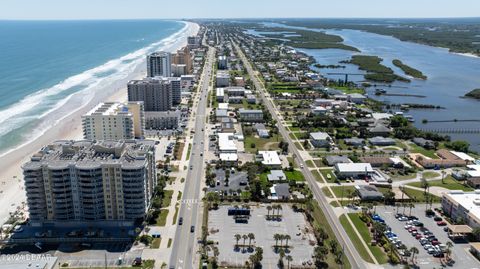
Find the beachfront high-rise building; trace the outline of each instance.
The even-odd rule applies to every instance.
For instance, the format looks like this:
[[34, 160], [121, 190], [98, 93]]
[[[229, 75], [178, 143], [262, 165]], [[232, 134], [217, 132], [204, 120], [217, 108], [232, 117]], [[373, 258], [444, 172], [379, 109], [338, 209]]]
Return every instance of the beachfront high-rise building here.
[[141, 80], [133, 80], [128, 83], [128, 101], [144, 101], [144, 111], [166, 111], [171, 109], [173, 105], [181, 104], [181, 89], [182, 85], [180, 77], [154, 77], [152, 78], [145, 78]]
[[189, 47], [184, 47], [184, 48], [177, 50], [177, 52], [176, 53], [172, 55], [172, 65], [185, 65], [185, 74], [183, 74], [183, 75], [192, 73], [193, 65], [192, 57], [188, 48]]
[[155, 163], [155, 141], [146, 140], [109, 141], [59, 141], [47, 146], [32, 156], [30, 161], [22, 166], [31, 223], [53, 225], [58, 223], [71, 222], [115, 221], [132, 222], [144, 218], [151, 201], [154, 189], [157, 183]]
[[143, 102], [129, 102], [125, 104], [116, 102], [109, 102], [105, 103], [101, 103], [82, 117], [83, 134], [85, 139], [94, 140], [119, 140], [141, 138], [144, 136], [145, 124], [145, 117], [144, 113]]
[[167, 52], [156, 52], [149, 54], [147, 57], [147, 76], [150, 77], [161, 76], [166, 77], [170, 77], [171, 75], [171, 54]]
[[191, 36], [187, 37], [187, 46], [190, 48], [195, 49], [193, 48], [198, 48], [200, 44], [200, 40], [199, 36]]

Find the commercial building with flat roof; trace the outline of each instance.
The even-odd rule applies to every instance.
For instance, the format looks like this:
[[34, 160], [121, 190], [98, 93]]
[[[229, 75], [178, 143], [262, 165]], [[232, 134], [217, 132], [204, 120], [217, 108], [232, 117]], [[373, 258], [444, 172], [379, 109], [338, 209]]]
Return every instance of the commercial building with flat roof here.
[[336, 163], [334, 169], [336, 174], [338, 178], [346, 178], [348, 177], [357, 178], [369, 176], [370, 174], [374, 173], [374, 171], [370, 163]]
[[234, 141], [234, 134], [232, 133], [217, 133], [218, 141], [218, 146], [220, 153], [236, 153], [237, 151], [237, 147]]
[[118, 140], [140, 138], [144, 136], [145, 120], [143, 102], [130, 102], [126, 103], [110, 102], [99, 104], [89, 112], [82, 116], [82, 120], [83, 134], [85, 139], [96, 140]]
[[222, 71], [218, 71], [216, 75], [216, 87], [228, 87], [230, 84], [230, 74], [229, 76], [228, 72]]
[[277, 152], [275, 151], [259, 151], [257, 156], [257, 160], [261, 162], [266, 166], [270, 167], [271, 168], [281, 168], [282, 163]]
[[460, 190], [454, 190], [444, 193], [442, 197], [442, 207], [444, 212], [454, 220], [462, 219], [468, 225], [473, 228], [480, 227], [480, 189], [472, 192], [464, 192]]
[[225, 100], [225, 89], [223, 88], [216, 88], [216, 100], [219, 102], [224, 102]]
[[261, 110], [249, 110], [241, 108], [241, 109], [238, 110], [239, 118], [239, 120], [247, 122], [264, 122], [263, 113], [263, 111]]
[[178, 128], [182, 113], [179, 109], [175, 111], [155, 111], [145, 112], [145, 128], [148, 130], [170, 130]]
[[314, 147], [329, 147], [331, 142], [333, 142], [332, 138], [326, 133], [324, 132], [313, 132], [315, 133], [310, 133], [310, 141]]
[[31, 157], [30, 161], [22, 166], [30, 220], [32, 224], [39, 225], [45, 224], [54, 225], [63, 222], [96, 222], [113, 221], [132, 222], [143, 219], [151, 202], [153, 191], [157, 183], [155, 163], [155, 141], [146, 140], [105, 141], [58, 141], [46, 146]]

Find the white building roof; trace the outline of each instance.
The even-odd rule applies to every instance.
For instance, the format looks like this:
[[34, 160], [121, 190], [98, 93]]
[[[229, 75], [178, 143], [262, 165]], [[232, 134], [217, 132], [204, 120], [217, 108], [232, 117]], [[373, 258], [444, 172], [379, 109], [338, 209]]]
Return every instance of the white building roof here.
[[225, 94], [224, 95], [225, 89], [223, 88], [216, 88], [216, 96], [224, 96]]
[[388, 119], [392, 117], [393, 117], [393, 115], [389, 113], [373, 113], [371, 114], [373, 119], [377, 120]]
[[281, 165], [281, 161], [276, 151], [259, 151], [259, 154], [262, 155], [263, 160], [262, 161], [263, 164], [266, 165]]
[[464, 160], [473, 161], [471, 162], [475, 161], [475, 159], [467, 154], [462, 152], [453, 151], [449, 151], [453, 154], [459, 158], [463, 160]]
[[331, 138], [327, 133], [323, 132], [313, 132], [315, 133], [310, 133], [310, 137], [314, 140], [325, 140], [330, 139], [331, 141]]
[[478, 190], [471, 192], [464, 192], [460, 190], [453, 190], [455, 191], [450, 191], [444, 194], [444, 195], [449, 197], [451, 201], [452, 200], [459, 204], [464, 208], [468, 210], [470, 214], [474, 216], [478, 219], [480, 219], [480, 190]]
[[237, 151], [237, 148], [233, 140], [234, 133], [219, 133], [217, 134], [218, 138], [218, 142], [219, 150], [222, 151]]
[[341, 173], [359, 173], [366, 172], [370, 173], [374, 172], [374, 171], [370, 163], [336, 163], [335, 166], [336, 170]]
[[220, 109], [224, 109], [228, 110], [229, 106], [229, 104], [227, 103], [218, 103], [218, 108]]
[[238, 156], [237, 153], [220, 153], [219, 156], [220, 160], [223, 161], [236, 161], [238, 160]]

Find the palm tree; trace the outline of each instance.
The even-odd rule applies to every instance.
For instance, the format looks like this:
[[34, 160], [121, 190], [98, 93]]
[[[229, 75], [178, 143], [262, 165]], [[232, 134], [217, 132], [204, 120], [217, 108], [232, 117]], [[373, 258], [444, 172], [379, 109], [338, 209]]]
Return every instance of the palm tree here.
[[249, 243], [249, 247], [251, 247], [251, 241], [255, 239], [255, 235], [253, 233], [249, 233], [248, 235]]
[[451, 252], [451, 248], [453, 247], [453, 243], [451, 241], [447, 241], [449, 242], [446, 242], [447, 250], [447, 257], [449, 257]]
[[413, 209], [415, 206], [415, 204], [411, 203], [408, 205], [410, 210], [409, 212], [409, 216], [411, 216], [412, 207]]
[[234, 237], [236, 240], [236, 246], [238, 246], [238, 242], [241, 238], [241, 235], [239, 234], [235, 234]]
[[270, 218], [269, 213], [272, 209], [272, 206], [268, 205], [267, 208], [267, 219], [269, 219]]
[[280, 234], [274, 234], [274, 237], [273, 235], [275, 242], [276, 240], [275, 245], [276, 248], [278, 245], [278, 240], [280, 240]]
[[280, 246], [281, 248], [283, 245], [283, 240], [285, 239], [285, 235], [281, 234], [279, 234]]
[[242, 234], [243, 243], [243, 247], [245, 247], [245, 242], [247, 238], [248, 240], [248, 236], [244, 234], [243, 236]]
[[290, 235], [288, 235], [288, 234], [284, 236], [285, 241], [286, 239], [286, 243], [285, 247], [289, 248], [288, 247], [288, 240], [292, 239], [291, 238]]
[[445, 170], [442, 170], [441, 173], [442, 176], [441, 181], [443, 185], [444, 183], [444, 179], [446, 174]]
[[412, 261], [413, 265], [415, 263], [414, 261], [415, 255], [419, 253], [419, 251], [416, 247], [412, 247], [411, 246], [410, 251], [412, 254]]
[[286, 257], [287, 263], [287, 269], [291, 268], [290, 267], [290, 263], [293, 259], [291, 255], [287, 255]]

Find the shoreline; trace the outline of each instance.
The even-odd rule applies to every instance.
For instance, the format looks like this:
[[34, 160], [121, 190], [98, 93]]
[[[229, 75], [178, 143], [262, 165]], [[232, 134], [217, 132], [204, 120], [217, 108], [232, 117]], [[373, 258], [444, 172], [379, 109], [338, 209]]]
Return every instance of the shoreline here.
[[[77, 97], [80, 101], [89, 97], [88, 94], [92, 94], [91, 98], [85, 103], [78, 106], [76, 110], [70, 112], [67, 106], [76, 107], [75, 101], [66, 104], [63, 110], [54, 114], [63, 116], [53, 120], [53, 124], [37, 137], [30, 140], [6, 152], [0, 156], [0, 202], [3, 206], [0, 212], [0, 223], [5, 223], [9, 217], [9, 212], [13, 212], [21, 207], [26, 200], [23, 183], [23, 179], [21, 167], [25, 162], [29, 160], [30, 156], [39, 150], [44, 146], [57, 140], [82, 139], [81, 116], [90, 110], [100, 102], [122, 102], [127, 101], [127, 95], [126, 86], [128, 81], [134, 79], [140, 79], [146, 76], [145, 58], [136, 66], [134, 70], [122, 78], [118, 80], [96, 88], [94, 92], [89, 93], [85, 92], [79, 92], [71, 95]], [[187, 42], [187, 36], [196, 35], [199, 29], [199, 25], [191, 22], [184, 22], [185, 26], [176, 33], [166, 38], [167, 39], [179, 34], [181, 35], [171, 42], [166, 43], [161, 49], [173, 52], [185, 46]]]

